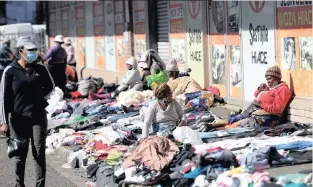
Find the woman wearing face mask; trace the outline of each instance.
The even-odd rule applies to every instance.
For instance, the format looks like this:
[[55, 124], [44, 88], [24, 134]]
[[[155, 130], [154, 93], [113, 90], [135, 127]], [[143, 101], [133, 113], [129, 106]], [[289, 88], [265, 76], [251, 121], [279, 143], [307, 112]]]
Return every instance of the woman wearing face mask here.
[[144, 112], [144, 125], [142, 131], [142, 138], [148, 137], [149, 133], [149, 129], [152, 125], [153, 132], [159, 135], [166, 136], [170, 134], [177, 126], [185, 126], [187, 121], [186, 120], [185, 114], [181, 105], [177, 101], [172, 98], [173, 94], [170, 88], [167, 84], [160, 84], [155, 90], [155, 94], [156, 100], [149, 104], [148, 108]]
[[[17, 138], [30, 139], [31, 141], [32, 151], [35, 162], [36, 182], [36, 187], [45, 187], [45, 182], [46, 165], [45, 156], [45, 144], [47, 125], [47, 121], [45, 108], [49, 105], [48, 104], [45, 98], [54, 89], [54, 82], [49, 72], [45, 66], [37, 63], [36, 62], [38, 55], [37, 47], [30, 41], [28, 37], [23, 37], [18, 39], [17, 44], [20, 57], [19, 61], [13, 61], [4, 71], [1, 84], [0, 95], [0, 122], [1, 126], [0, 131], [9, 132], [11, 138]], [[16, 187], [24, 187], [25, 164], [28, 150], [27, 150], [19, 152], [19, 155], [15, 155], [13, 158], [15, 166]]]
[[255, 92], [255, 101], [241, 114], [237, 116], [229, 118], [229, 123], [233, 123], [242, 119], [247, 118], [252, 115], [257, 115], [258, 120], [257, 121], [261, 123], [260, 125], [265, 124], [263, 125], [274, 124], [279, 124], [283, 116], [285, 109], [291, 98], [291, 92], [288, 86], [285, 82], [281, 81], [281, 71], [278, 66], [274, 65], [266, 70], [265, 77], [267, 81], [267, 85], [263, 83], [258, 88]]

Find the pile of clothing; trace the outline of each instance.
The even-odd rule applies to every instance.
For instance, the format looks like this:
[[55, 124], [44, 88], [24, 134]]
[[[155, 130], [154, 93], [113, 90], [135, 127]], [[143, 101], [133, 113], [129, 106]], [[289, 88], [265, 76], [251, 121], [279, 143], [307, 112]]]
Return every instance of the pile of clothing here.
[[56, 89], [48, 100], [49, 104], [47, 109], [49, 122], [48, 127], [50, 134], [46, 140], [47, 153], [53, 154], [60, 147], [65, 146], [72, 151], [63, 168], [78, 168], [84, 173], [83, 177], [89, 178], [89, 184], [96, 186], [118, 186], [122, 184], [129, 184], [149, 186], [157, 185], [168, 186], [255, 186], [270, 183], [277, 185], [286, 186], [296, 183], [306, 183], [311, 182], [309, 175], [297, 180], [283, 178], [274, 180], [263, 170], [268, 168], [307, 163], [312, 163], [312, 141], [312, 125], [291, 123], [279, 125], [274, 128], [230, 126], [220, 128], [220, 124], [226, 124], [225, 119], [209, 110], [215, 101], [216, 94], [204, 91], [187, 94], [180, 98], [180, 102], [185, 107], [185, 111], [188, 121], [186, 127], [177, 127], [168, 137], [150, 136], [145, 139], [141, 139], [143, 121], [142, 116], [145, 107], [153, 98], [152, 91], [139, 92], [135, 91], [122, 92], [117, 99], [108, 98], [100, 100], [92, 100], [81, 98], [64, 100], [62, 90]]

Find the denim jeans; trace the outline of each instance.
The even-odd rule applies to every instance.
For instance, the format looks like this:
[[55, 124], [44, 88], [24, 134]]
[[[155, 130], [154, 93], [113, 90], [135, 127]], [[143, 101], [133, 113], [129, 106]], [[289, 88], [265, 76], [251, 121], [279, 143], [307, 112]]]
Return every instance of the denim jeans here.
[[155, 123], [153, 124], [152, 125], [152, 134], [157, 134], [155, 135], [166, 137], [171, 134], [172, 134], [173, 130], [177, 127], [176, 126], [171, 124], [165, 123]]

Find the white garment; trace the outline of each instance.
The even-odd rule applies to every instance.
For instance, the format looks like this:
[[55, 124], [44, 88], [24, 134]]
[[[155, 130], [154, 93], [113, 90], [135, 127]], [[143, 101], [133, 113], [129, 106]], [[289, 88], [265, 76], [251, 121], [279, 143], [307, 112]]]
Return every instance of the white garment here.
[[196, 131], [186, 126], [184, 127], [178, 127], [173, 131], [173, 135], [175, 138], [177, 140], [182, 143], [187, 144], [185, 143], [196, 144], [202, 144], [203, 142], [200, 136], [199, 132]]
[[139, 71], [137, 69], [137, 63], [135, 58], [133, 57], [129, 58], [126, 62], [126, 64], [132, 65], [132, 69], [127, 71], [125, 77], [123, 79], [122, 84], [125, 85], [129, 86], [129, 89], [133, 87], [135, 84], [140, 82], [141, 80]]
[[75, 54], [75, 48], [71, 45], [67, 47], [66, 46], [66, 50], [65, 48], [67, 55], [67, 59], [70, 59], [72, 55], [73, 55], [73, 56], [72, 60], [67, 62], [67, 64], [71, 64], [76, 63]]

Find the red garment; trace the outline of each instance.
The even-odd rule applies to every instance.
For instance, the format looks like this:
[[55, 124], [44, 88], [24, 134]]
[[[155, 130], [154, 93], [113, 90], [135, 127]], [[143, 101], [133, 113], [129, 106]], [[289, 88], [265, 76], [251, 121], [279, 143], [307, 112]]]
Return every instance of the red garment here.
[[205, 89], [203, 90], [208, 91], [218, 96], [220, 96], [220, 90], [216, 87], [209, 86], [211, 87]]
[[287, 105], [291, 98], [291, 92], [287, 84], [286, 83], [282, 83], [275, 87], [270, 89], [269, 91], [265, 91], [261, 92], [260, 93], [257, 98], [257, 102], [258, 100], [261, 104], [261, 108], [266, 112], [279, 115], [283, 113]]
[[210, 148], [209, 148], [205, 151], [209, 152], [213, 152], [225, 150], [219, 146], [218, 147]]
[[74, 100], [74, 98], [79, 98], [77, 97], [81, 96], [80, 92], [76, 91], [75, 92], [71, 92], [71, 96]]

